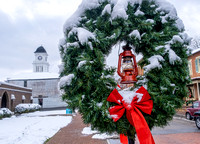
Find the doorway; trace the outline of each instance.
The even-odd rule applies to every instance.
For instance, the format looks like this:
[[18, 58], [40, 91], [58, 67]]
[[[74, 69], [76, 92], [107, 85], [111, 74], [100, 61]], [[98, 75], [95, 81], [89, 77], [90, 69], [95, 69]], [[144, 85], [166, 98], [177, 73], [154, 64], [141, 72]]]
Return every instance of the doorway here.
[[8, 108], [8, 96], [7, 92], [4, 92], [3, 97], [2, 95], [1, 108]]
[[41, 107], [43, 106], [43, 97], [44, 96], [40, 95], [38, 97], [38, 102]]

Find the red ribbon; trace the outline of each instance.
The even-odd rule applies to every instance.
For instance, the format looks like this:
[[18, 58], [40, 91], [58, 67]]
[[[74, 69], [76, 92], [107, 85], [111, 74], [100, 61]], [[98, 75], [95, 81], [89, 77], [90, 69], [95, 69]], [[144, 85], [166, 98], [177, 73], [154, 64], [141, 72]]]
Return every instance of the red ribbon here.
[[[140, 111], [140, 110], [148, 114], [151, 115], [151, 113], [153, 106], [153, 101], [149, 99], [151, 98], [149, 94], [146, 89], [142, 86], [135, 92], [138, 93], [143, 94], [142, 98], [139, 102], [137, 96], [134, 97], [131, 103], [132, 104], [129, 104], [124, 101], [122, 96], [118, 93], [117, 89], [115, 89], [112, 91], [107, 99], [107, 101], [116, 103], [119, 105], [114, 106], [109, 109], [110, 114], [115, 122], [119, 120], [123, 115], [126, 109], [126, 116], [131, 125], [134, 126], [137, 134], [138, 139], [140, 143], [141, 144], [155, 144], [154, 140], [151, 133], [147, 123], [144, 117]], [[120, 139], [123, 144], [127, 144], [127, 140], [124, 139], [124, 135], [123, 137], [121, 134]], [[138, 108], [140, 109], [139, 111]], [[123, 138], [124, 140], [121, 139]]]

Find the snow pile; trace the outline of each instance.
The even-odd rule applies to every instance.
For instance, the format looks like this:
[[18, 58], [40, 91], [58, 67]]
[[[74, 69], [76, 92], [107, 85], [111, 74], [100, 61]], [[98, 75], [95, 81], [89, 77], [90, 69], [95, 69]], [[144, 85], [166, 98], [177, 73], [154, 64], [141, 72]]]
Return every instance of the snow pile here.
[[126, 0], [118, 0], [115, 5], [114, 7], [111, 15], [112, 19], [120, 18], [127, 19], [128, 17], [128, 16], [126, 12], [128, 4], [128, 1]]
[[89, 40], [90, 38], [95, 40], [96, 39], [94, 34], [87, 30], [83, 28], [79, 27], [80, 28], [74, 28], [69, 32], [68, 37], [69, 37], [74, 34], [77, 34], [79, 42], [83, 45], [83, 44], [88, 42], [88, 38]]
[[63, 30], [64, 28], [64, 33], [66, 29], [67, 30], [68, 30], [73, 27], [74, 27], [79, 24], [79, 21], [81, 21], [81, 15], [82, 17], [84, 13], [87, 9], [91, 9], [96, 8], [99, 6], [99, 1], [102, 1], [100, 0], [90, 0], [90, 2], [87, 1], [89, 0], [83, 0], [81, 4], [79, 6], [75, 13], [65, 22], [64, 26]]
[[31, 112], [35, 111], [40, 110], [41, 106], [38, 104], [18, 104], [15, 108], [15, 113], [21, 113], [19, 114], [24, 113]]
[[152, 19], [148, 19], [145, 21], [153, 24], [154, 22], [154, 20]]
[[79, 68], [86, 64], [87, 61], [85, 59], [84, 61], [80, 61], [78, 65], [78, 69]]
[[107, 4], [102, 12], [102, 16], [103, 15], [106, 13], [111, 14], [111, 5], [109, 4]]
[[104, 133], [100, 134], [96, 134], [91, 137], [94, 139], [105, 139], [116, 138], [120, 137], [116, 134], [111, 134], [111, 135]]
[[160, 68], [158, 69], [162, 68], [162, 65], [159, 63], [165, 60], [164, 59], [162, 56], [158, 55], [155, 55], [151, 57], [147, 60], [151, 63], [149, 65], [145, 66], [144, 65], [145, 72], [151, 71], [149, 70], [156, 68]]
[[101, 101], [100, 103], [95, 104], [97, 105], [97, 107], [101, 108], [103, 104]]
[[184, 43], [183, 39], [178, 35], [174, 35], [172, 39], [173, 43], [180, 42], [182, 45]]
[[119, 137], [118, 134], [111, 134], [111, 135], [104, 133], [98, 134], [101, 132], [94, 130], [93, 129], [92, 131], [91, 126], [83, 128], [82, 133], [82, 134], [87, 135], [96, 134], [91, 137], [94, 139], [103, 139], [114, 138], [118, 138]]
[[137, 10], [134, 14], [135, 16], [144, 15], [144, 12], [140, 11], [141, 10]]
[[89, 127], [85, 127], [82, 131], [82, 134], [88, 135], [96, 133], [98, 133], [98, 131], [94, 130], [92, 130], [90, 126]]
[[176, 60], [177, 61], [182, 62], [181, 58], [177, 55], [176, 54], [171, 48], [169, 44], [167, 45], [165, 45], [165, 51], [168, 52], [169, 56], [169, 60], [170, 64], [174, 64]]
[[133, 99], [133, 98], [137, 96], [138, 99], [137, 102], [140, 102], [142, 98], [143, 94], [137, 93], [136, 94], [137, 89], [133, 90], [135, 91], [130, 91], [128, 88], [120, 91], [119, 90], [119, 94], [123, 97], [123, 101], [128, 104], [132, 104], [131, 103]]
[[0, 108], [0, 119], [6, 117], [10, 117], [13, 113], [7, 108]]
[[[78, 63], [77, 69], [78, 68], [80, 68], [88, 62], [85, 60], [81, 61]], [[93, 61], [89, 61], [89, 63], [93, 63]]]
[[131, 38], [133, 36], [140, 40], [141, 40], [141, 38], [140, 34], [138, 30], [133, 30], [129, 35]]
[[70, 85], [72, 81], [73, 77], [74, 79], [74, 74], [69, 74], [69, 75], [62, 77], [61, 78], [59, 82], [59, 86], [60, 88], [66, 86], [66, 85]]

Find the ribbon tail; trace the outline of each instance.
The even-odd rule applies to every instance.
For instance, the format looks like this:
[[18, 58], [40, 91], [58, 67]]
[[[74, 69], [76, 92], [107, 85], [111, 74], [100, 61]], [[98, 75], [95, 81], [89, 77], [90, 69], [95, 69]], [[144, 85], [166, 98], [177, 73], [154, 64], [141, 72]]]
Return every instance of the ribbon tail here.
[[148, 125], [145, 119], [140, 111], [136, 108], [130, 112], [131, 114], [132, 119], [134, 124], [138, 139], [140, 143], [141, 144], [155, 144], [154, 140]]
[[123, 134], [120, 134], [120, 142], [123, 144], [128, 144], [128, 137]]

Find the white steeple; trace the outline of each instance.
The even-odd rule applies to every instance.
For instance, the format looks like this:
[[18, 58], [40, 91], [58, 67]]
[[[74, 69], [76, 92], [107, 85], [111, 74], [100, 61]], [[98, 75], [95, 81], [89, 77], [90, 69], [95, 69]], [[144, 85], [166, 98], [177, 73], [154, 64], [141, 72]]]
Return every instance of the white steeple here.
[[49, 72], [49, 63], [47, 61], [48, 55], [46, 51], [43, 46], [39, 46], [41, 47], [38, 47], [34, 53], [35, 53], [35, 60], [33, 62], [33, 72]]

